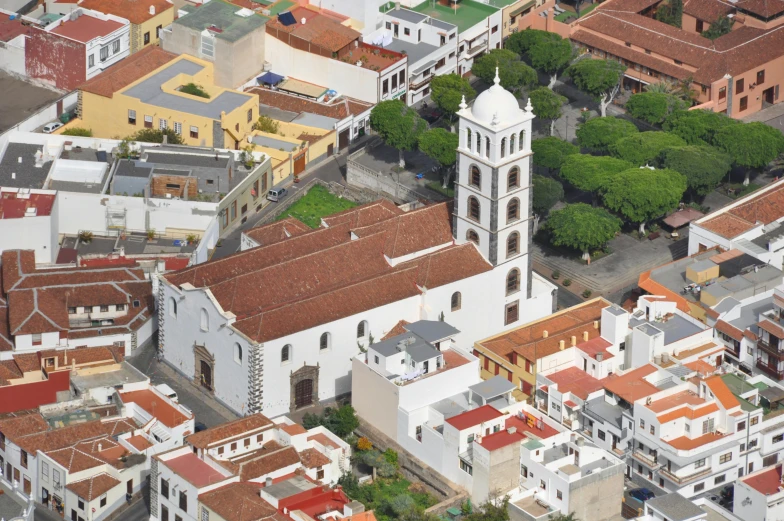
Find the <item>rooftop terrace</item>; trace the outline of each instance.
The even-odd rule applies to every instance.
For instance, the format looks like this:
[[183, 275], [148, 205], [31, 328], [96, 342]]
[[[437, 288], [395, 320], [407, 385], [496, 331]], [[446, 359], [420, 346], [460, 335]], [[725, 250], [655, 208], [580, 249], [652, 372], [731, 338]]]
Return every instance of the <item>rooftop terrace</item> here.
[[230, 42], [235, 42], [265, 25], [269, 19], [259, 14], [253, 13], [247, 16], [241, 16], [237, 14], [241, 7], [219, 0], [214, 0], [193, 8], [191, 12], [175, 21], [174, 23], [200, 32], [211, 27], [211, 34], [215, 37]]
[[37, 193], [29, 194], [20, 194], [16, 192], [0, 191], [0, 219], [9, 219], [22, 218], [26, 216], [49, 216], [55, 200], [55, 194], [41, 194]]
[[431, 0], [426, 0], [412, 9], [415, 11], [424, 14], [453, 25], [457, 26], [459, 31], [463, 32], [482, 22], [489, 16], [497, 12], [499, 8], [471, 0], [462, 0], [456, 4], [456, 8], [445, 6]]

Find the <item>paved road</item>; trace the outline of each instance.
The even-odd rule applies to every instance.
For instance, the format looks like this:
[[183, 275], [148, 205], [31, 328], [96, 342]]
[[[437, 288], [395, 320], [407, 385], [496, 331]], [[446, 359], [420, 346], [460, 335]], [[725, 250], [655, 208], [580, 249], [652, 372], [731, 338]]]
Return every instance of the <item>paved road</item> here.
[[196, 421], [210, 427], [239, 418], [232, 411], [218, 402], [210, 395], [192, 384], [188, 379], [177, 373], [170, 367], [163, 363], [158, 362], [152, 341], [137, 349], [137, 351], [128, 360], [131, 364], [149, 377], [154, 385], [166, 383], [177, 392], [180, 403], [187, 407], [194, 413]]

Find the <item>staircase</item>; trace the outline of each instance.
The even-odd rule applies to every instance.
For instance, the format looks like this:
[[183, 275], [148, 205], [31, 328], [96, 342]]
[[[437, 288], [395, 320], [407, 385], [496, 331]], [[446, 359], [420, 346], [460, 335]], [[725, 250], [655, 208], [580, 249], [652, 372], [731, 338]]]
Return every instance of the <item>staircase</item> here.
[[260, 412], [262, 407], [263, 399], [262, 387], [263, 381], [263, 355], [262, 348], [257, 345], [250, 345], [249, 350], [248, 393], [248, 414], [254, 414]]
[[164, 442], [171, 438], [171, 436], [168, 430], [162, 426], [160, 422], [156, 421], [150, 429], [150, 433], [154, 435], [158, 439]]

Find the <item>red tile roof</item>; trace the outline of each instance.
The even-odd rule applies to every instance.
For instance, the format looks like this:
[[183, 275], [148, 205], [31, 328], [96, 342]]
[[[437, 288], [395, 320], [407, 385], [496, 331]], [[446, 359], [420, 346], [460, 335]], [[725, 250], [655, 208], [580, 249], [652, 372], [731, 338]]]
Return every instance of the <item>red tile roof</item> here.
[[710, 433], [693, 439], [685, 436], [669, 440], [661, 440], [666, 443], [667, 443], [677, 450], [691, 450], [723, 439], [726, 435], [715, 433]]
[[252, 87], [245, 92], [258, 95], [260, 104], [273, 107], [290, 112], [315, 114], [339, 120], [346, 118], [351, 115], [358, 115], [372, 108], [372, 104], [350, 98], [342, 97], [331, 100], [329, 104], [317, 102], [282, 92], [260, 87]]
[[[527, 413], [522, 413], [525, 417], [511, 416], [505, 420], [505, 426], [507, 429], [512, 427], [516, 428], [518, 432], [524, 433], [529, 437], [537, 439], [546, 439], [558, 434], [558, 431], [543, 421], [542, 417], [547, 415], [542, 415]], [[529, 425], [529, 420], [531, 421], [532, 425]], [[539, 427], [541, 424], [541, 430]]]
[[311, 469], [318, 468], [330, 464], [331, 460], [326, 456], [314, 448], [308, 448], [299, 452], [300, 459], [304, 467]]
[[[127, 19], [133, 24], [141, 24], [151, 19], [169, 9], [174, 9], [174, 5], [170, 2], [166, 0], [81, 0], [79, 4], [80, 7], [97, 11], [106, 14], [110, 14]], [[152, 14], [150, 12], [150, 7], [154, 8]]]
[[716, 398], [721, 404], [724, 409], [728, 410], [740, 405], [740, 403], [732, 392], [727, 386], [719, 375], [709, 377], [705, 381], [706, 384]]
[[611, 375], [601, 380], [605, 388], [630, 403], [658, 392], [660, 390], [643, 378], [657, 370], [654, 366], [648, 364], [621, 375]]
[[482, 447], [491, 452], [513, 444], [519, 444], [527, 438], [523, 433], [517, 431], [516, 428], [509, 428], [493, 433], [487, 436], [483, 436], [479, 442], [478, 442]]
[[148, 389], [136, 391], [126, 392], [120, 393], [120, 397], [124, 403], [134, 403], [140, 407], [169, 428], [172, 428], [180, 425], [191, 419], [179, 410], [168, 403], [156, 393]]
[[228, 478], [201, 459], [191, 452], [160, 462], [194, 486], [199, 488], [214, 484], [224, 480]]
[[740, 479], [746, 484], [764, 495], [771, 495], [779, 492], [782, 487], [782, 465], [759, 471], [759, 472]]
[[447, 419], [446, 422], [461, 431], [501, 417], [504, 415], [495, 408], [490, 405], [485, 405], [465, 412]]
[[685, 364], [686, 367], [703, 375], [707, 375], [711, 374], [717, 370], [717, 367], [708, 363], [703, 360], [698, 360], [693, 362]]
[[[259, 491], [264, 485], [259, 483], [251, 482], [242, 482], [240, 483], [232, 483], [199, 495], [199, 501], [223, 519], [235, 521], [256, 521], [276, 517], [277, 511], [274, 507], [261, 498]], [[283, 515], [278, 517], [286, 519]]]
[[[339, 51], [361, 37], [361, 33], [339, 23], [332, 19], [312, 10], [301, 7], [297, 7], [290, 11], [297, 23], [290, 25], [283, 25], [275, 16], [267, 22], [267, 32], [281, 39], [285, 38], [285, 32], [299, 39], [332, 52]], [[302, 24], [301, 19], [306, 19], [306, 23]]]
[[17, 14], [15, 20], [10, 20], [10, 15], [4, 13], [0, 13], [0, 41], [7, 42], [22, 34], [29, 34], [29, 28], [22, 24], [21, 18]]
[[105, 473], [101, 473], [86, 479], [69, 483], [65, 487], [81, 498], [89, 502], [103, 495], [113, 488], [121, 484], [120, 481]]
[[261, 413], [257, 413], [246, 417], [213, 427], [191, 435], [186, 438], [187, 443], [192, 446], [203, 449], [208, 447], [213, 444], [225, 442], [234, 438], [251, 436], [273, 427], [274, 423]]
[[268, 474], [293, 466], [298, 466], [301, 462], [300, 456], [293, 446], [283, 446], [273, 440], [268, 442], [260, 449], [235, 457], [230, 460], [222, 460], [218, 462], [237, 476], [243, 481], [259, 478]]
[[714, 326], [716, 330], [727, 335], [735, 340], [739, 341], [743, 341], [743, 331], [723, 320], [718, 320]]
[[614, 344], [599, 336], [587, 341], [577, 344], [577, 348], [596, 360], [598, 354], [602, 354], [604, 359], [608, 359], [613, 357], [612, 353], [608, 352], [606, 349]]
[[245, 235], [256, 242], [261, 246], [266, 246], [277, 243], [292, 237], [302, 235], [312, 229], [297, 219], [289, 216], [288, 218], [265, 225], [253, 228], [244, 232]]
[[[165, 276], [165, 280], [177, 286], [185, 283], [208, 288], [224, 310], [233, 312], [238, 318], [233, 327], [256, 341], [267, 341], [421, 294], [421, 287], [430, 289], [490, 271], [492, 267], [472, 244], [452, 245], [450, 205], [444, 204], [431, 205], [403, 214], [391, 203], [379, 201], [324, 219], [328, 226], [261, 247], [252, 249]], [[435, 251], [392, 266], [386, 256], [417, 253], [429, 249]], [[261, 295], [255, 288], [275, 285], [277, 291]], [[389, 221], [389, 225], [373, 230], [364, 227], [380, 221]], [[353, 224], [362, 225], [355, 230]]]
[[176, 54], [170, 53], [157, 46], [149, 46], [111, 66], [100, 74], [80, 86], [78, 90], [110, 98], [114, 94], [150, 73], [165, 65], [176, 58]]
[[558, 392], [565, 393], [570, 392], [581, 399], [586, 400], [590, 394], [603, 388], [602, 382], [576, 367], [571, 367], [546, 376], [558, 386]]
[[48, 32], [55, 34], [83, 43], [87, 43], [97, 38], [107, 36], [123, 27], [122, 23], [112, 20], [102, 20], [85, 13], [75, 20], [65, 17], [60, 20], [60, 25]]

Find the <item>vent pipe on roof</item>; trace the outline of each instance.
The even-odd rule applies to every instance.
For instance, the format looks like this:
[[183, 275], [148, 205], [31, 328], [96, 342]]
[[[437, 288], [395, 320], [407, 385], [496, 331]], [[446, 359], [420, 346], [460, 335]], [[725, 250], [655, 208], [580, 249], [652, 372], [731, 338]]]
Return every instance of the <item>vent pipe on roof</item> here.
[[588, 331], [584, 331], [583, 334], [583, 341], [588, 341], [589, 337], [589, 335]]
[[544, 329], [542, 338], [548, 338], [549, 334], [549, 333], [546, 329], [545, 331]]
[[565, 346], [565, 342], [564, 340], [560, 340], [559, 343], [559, 350], [564, 350]]
[[20, 155], [18, 158], [18, 163], [21, 164], [23, 163], [23, 159]]
[[593, 322], [594, 329], [599, 329], [600, 325], [599, 321], [598, 320]]
[[155, 6], [152, 6], [152, 4], [149, 8], [149, 14], [151, 15], [155, 15], [156, 9], [155, 11]]
[[11, 179], [13, 180], [16, 179], [16, 173], [12, 173], [11, 175]]
[[273, 480], [271, 477], [267, 477], [265, 480], [265, 486], [268, 487], [272, 486]]
[[577, 337], [573, 335], [571, 337], [571, 346], [576, 346], [577, 341]]
[[305, 17], [302, 17], [301, 20], [301, 24], [304, 25], [306, 24], [307, 20]]

